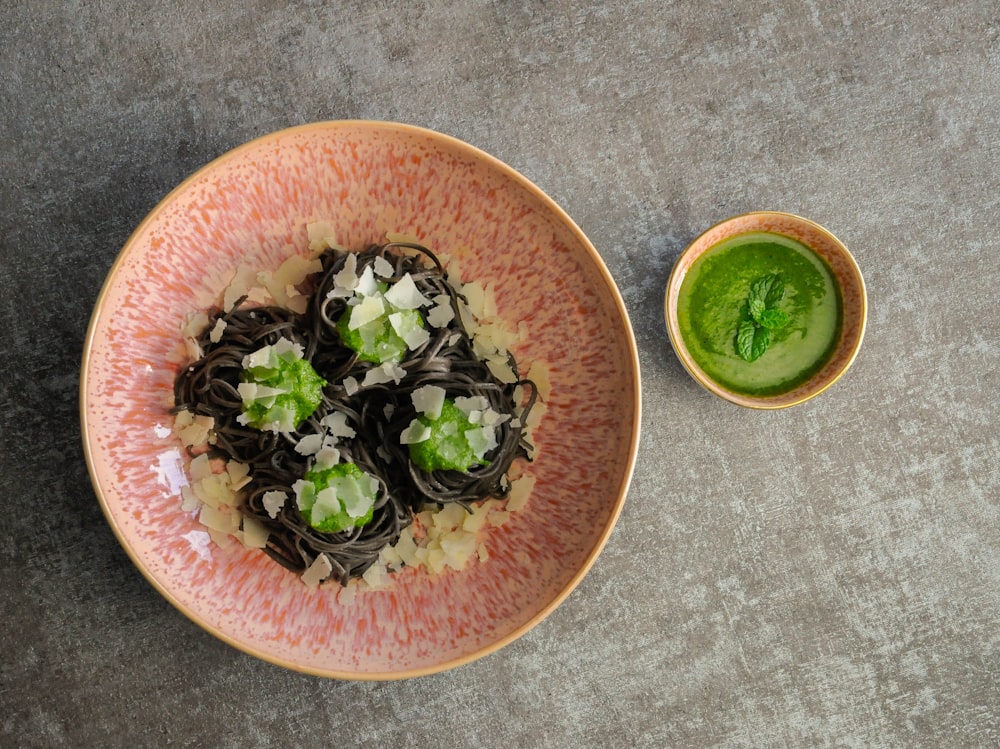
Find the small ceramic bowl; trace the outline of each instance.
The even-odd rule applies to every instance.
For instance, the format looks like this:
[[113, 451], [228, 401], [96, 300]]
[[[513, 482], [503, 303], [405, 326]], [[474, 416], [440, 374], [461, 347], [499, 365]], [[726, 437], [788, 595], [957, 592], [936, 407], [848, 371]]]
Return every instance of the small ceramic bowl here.
[[[565, 599], [594, 563], [621, 511], [636, 458], [641, 418], [639, 368], [635, 339], [622, 298], [595, 248], [565, 212], [517, 171], [472, 146], [439, 133], [396, 123], [346, 121], [316, 123], [273, 133], [231, 151], [195, 173], [164, 198], [129, 239], [109, 275], [95, 308], [82, 359], [81, 408], [84, 447], [97, 496], [118, 539], [150, 583], [182, 612], [213, 635], [250, 654], [294, 670], [335, 678], [394, 679], [441, 671], [489, 654], [527, 632]], [[188, 315], [216, 304], [239, 266], [265, 271], [309, 250], [307, 224], [328, 221], [340, 246], [359, 250], [394, 233], [410, 235], [461, 265], [463, 278], [494, 282], [500, 317], [525, 325], [525, 339], [515, 347], [519, 361], [546, 361], [552, 379], [547, 413], [535, 435], [539, 454], [529, 468], [537, 481], [527, 506], [503, 523], [483, 530], [480, 562], [434, 575], [413, 566], [399, 571], [387, 589], [358, 590], [353, 597], [334, 583], [311, 589], [259, 550], [215, 544], [181, 499], [188, 456], [172, 428], [173, 382], [186, 360], [180, 328]]]
[[[778, 409], [800, 404], [820, 394], [836, 382], [852, 364], [860, 348], [866, 324], [867, 302], [865, 283], [856, 262], [844, 244], [823, 227], [807, 219], [788, 213], [764, 211], [745, 214], [730, 218], [713, 226], [694, 240], [678, 259], [667, 284], [665, 303], [666, 324], [672, 345], [683, 366], [696, 381], [712, 393], [740, 406], [758, 409]], [[789, 391], [770, 396], [755, 396], [738, 393], [714, 380], [693, 358], [681, 334], [678, 316], [678, 297], [686, 274], [698, 258], [721, 242], [740, 235], [754, 232], [767, 232], [786, 236], [805, 245], [826, 262], [840, 291], [842, 304], [842, 322], [838, 339], [827, 363], [806, 381]]]

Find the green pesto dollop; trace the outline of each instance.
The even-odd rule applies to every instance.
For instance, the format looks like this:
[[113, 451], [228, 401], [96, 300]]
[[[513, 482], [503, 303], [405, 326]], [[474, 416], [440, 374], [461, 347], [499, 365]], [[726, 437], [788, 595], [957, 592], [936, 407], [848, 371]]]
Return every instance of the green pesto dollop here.
[[[362, 304], [349, 306], [337, 320], [335, 326], [343, 344], [358, 353], [359, 359], [377, 364], [398, 363], [403, 359], [408, 349], [414, 347], [407, 343], [407, 339], [414, 340], [412, 336], [415, 332], [424, 330], [424, 322], [417, 309], [398, 309], [384, 295], [389, 285], [379, 282], [377, 291], [368, 297], [359, 294]], [[365, 302], [381, 305], [382, 311], [378, 316], [352, 328], [352, 318], [362, 310]]]
[[293, 431], [316, 410], [322, 400], [322, 389], [326, 382], [303, 356], [302, 347], [282, 338], [276, 344], [264, 347], [244, 358], [239, 389], [242, 399], [242, 423], [261, 430], [282, 431]]
[[339, 532], [354, 527], [360, 527], [372, 521], [379, 486], [379, 482], [354, 463], [339, 463], [332, 466], [311, 468], [294, 486], [299, 509], [307, 523], [316, 530], [329, 533]]
[[489, 464], [483, 457], [491, 446], [489, 438], [482, 426], [471, 422], [466, 414], [448, 397], [442, 404], [440, 415], [435, 419], [423, 413], [416, 419], [430, 432], [426, 439], [408, 444], [411, 461], [424, 471], [447, 470], [467, 471], [473, 467]]
[[[757, 396], [777, 395], [794, 389], [809, 379], [826, 364], [836, 347], [842, 323], [842, 303], [839, 288], [826, 262], [804, 244], [786, 236], [768, 232], [750, 232], [724, 240], [704, 253], [687, 271], [678, 294], [677, 316], [682, 338], [691, 356], [710, 378], [738, 393]], [[750, 362], [739, 356], [738, 330], [746, 318], [746, 306], [752, 283], [770, 274], [778, 275], [784, 283], [784, 294], [773, 305], [789, 322], [768, 331], [769, 341], [765, 353]]]

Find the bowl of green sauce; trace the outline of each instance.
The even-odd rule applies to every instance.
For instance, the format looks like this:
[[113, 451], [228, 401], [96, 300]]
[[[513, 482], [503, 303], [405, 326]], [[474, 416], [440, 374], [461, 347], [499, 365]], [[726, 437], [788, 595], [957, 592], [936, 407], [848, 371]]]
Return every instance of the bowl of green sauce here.
[[704, 232], [680, 255], [668, 282], [665, 301], [666, 322], [671, 343], [681, 363], [694, 379], [711, 392], [739, 406], [761, 409], [779, 409], [799, 404], [825, 391], [844, 374], [856, 357], [862, 341], [867, 317], [867, 296], [862, 274], [847, 247], [825, 228], [805, 218], [782, 212], [754, 212], [727, 219]]

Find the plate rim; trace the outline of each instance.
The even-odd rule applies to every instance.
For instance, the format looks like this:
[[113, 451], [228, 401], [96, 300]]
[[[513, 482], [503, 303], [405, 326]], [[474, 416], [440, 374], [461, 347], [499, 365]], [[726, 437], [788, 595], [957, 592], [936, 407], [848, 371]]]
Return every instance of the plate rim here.
[[[631, 483], [638, 455], [642, 417], [641, 372], [635, 333], [621, 293], [607, 266], [592, 243], [572, 218], [545, 192], [517, 170], [483, 150], [453, 136], [420, 126], [392, 121], [364, 119], [314, 121], [277, 130], [258, 136], [222, 153], [192, 172], [162, 197], [133, 230], [119, 250], [105, 277], [91, 312], [81, 355], [79, 387], [79, 413], [82, 444], [91, 483], [103, 513], [116, 538], [134, 565], [153, 588], [198, 627], [243, 653], [293, 671], [334, 679], [358, 681], [384, 681], [420, 677], [453, 669], [488, 656], [523, 636], [545, 619], [574, 591], [601, 554], [619, 520]], [[265, 652], [230, 635], [205, 621], [178, 600], [168, 588], [155, 578], [139, 557], [114, 518], [97, 473], [93, 445], [87, 419], [88, 385], [91, 375], [91, 355], [110, 290], [121, 268], [133, 252], [136, 241], [144, 232], [188, 185], [245, 151], [252, 150], [267, 142], [310, 130], [333, 132], [352, 129], [403, 132], [437, 141], [486, 163], [535, 197], [563, 223], [581, 244], [610, 293], [625, 331], [631, 369], [633, 421], [628, 437], [629, 444], [614, 506], [592, 549], [571, 578], [537, 613], [508, 633], [479, 647], [472, 652], [427, 665], [399, 670], [362, 672], [313, 667]]]

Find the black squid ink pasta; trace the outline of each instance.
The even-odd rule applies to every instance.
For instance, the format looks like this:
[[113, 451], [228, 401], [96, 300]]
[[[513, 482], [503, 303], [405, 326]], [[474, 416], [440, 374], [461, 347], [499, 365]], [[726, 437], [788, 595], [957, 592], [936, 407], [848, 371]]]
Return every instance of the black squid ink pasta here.
[[[249, 477], [240, 511], [268, 530], [265, 553], [288, 569], [301, 574], [322, 554], [333, 568], [327, 579], [344, 584], [366, 571], [423, 509], [457, 503], [469, 509], [484, 498], [504, 498], [508, 491], [507, 474], [516, 458], [528, 458], [531, 451], [523, 426], [538, 396], [533, 382], [519, 377], [515, 360], [506, 353], [514, 381], [502, 382], [478, 355], [460, 308], [465, 300], [451, 284], [437, 256], [418, 244], [391, 242], [354, 253], [328, 248], [319, 256], [323, 269], [308, 280], [310, 301], [302, 315], [279, 306], [249, 306], [244, 296], [229, 309], [211, 311], [208, 326], [197, 340], [202, 356], [179, 373], [174, 386], [175, 413], [184, 410], [214, 419], [212, 455], [249, 466]], [[365, 377], [380, 364], [364, 360], [343, 342], [336, 325], [347, 309], [348, 301], [334, 292], [337, 278], [353, 254], [357, 273], [379, 261], [385, 282], [391, 285], [408, 275], [425, 298], [447, 299], [454, 313], [446, 325], [428, 325], [426, 308], [419, 311], [430, 337], [415, 348], [406, 351], [394, 370], [399, 381]], [[292, 498], [275, 511], [264, 502], [268, 493], [286, 492], [308, 471], [312, 458], [297, 448], [304, 439], [324, 433], [326, 420], [334, 414], [355, 434], [336, 443], [339, 454], [378, 481], [378, 491], [370, 522], [338, 532], [322, 532], [311, 526]], [[495, 427], [495, 445], [485, 456], [484, 464], [461, 470], [425, 470], [415, 464], [400, 437], [418, 415], [411, 394], [428, 384], [444, 390], [448, 398], [478, 398], [503, 419]], [[302, 347], [303, 356], [325, 382], [319, 407], [293, 431], [261, 430], [240, 422], [243, 402], [239, 389], [245, 357], [284, 338]], [[221, 336], [209, 333], [222, 326]], [[524, 403], [514, 403], [521, 392]]]

